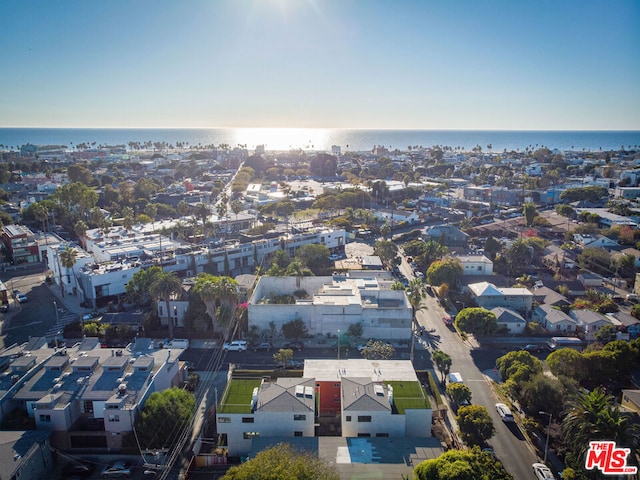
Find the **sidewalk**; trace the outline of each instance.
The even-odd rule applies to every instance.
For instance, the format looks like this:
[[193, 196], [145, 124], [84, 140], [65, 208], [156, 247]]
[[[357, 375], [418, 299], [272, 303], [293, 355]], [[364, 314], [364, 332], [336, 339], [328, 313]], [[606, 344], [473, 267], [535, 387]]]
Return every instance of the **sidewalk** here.
[[77, 315], [82, 315], [91, 311], [91, 309], [85, 308], [80, 306], [80, 300], [79, 295], [75, 295], [65, 289], [64, 298], [63, 296], [61, 287], [54, 282], [51, 284], [46, 284], [53, 295], [57, 297], [57, 301], [59, 308], [64, 307], [70, 312]]

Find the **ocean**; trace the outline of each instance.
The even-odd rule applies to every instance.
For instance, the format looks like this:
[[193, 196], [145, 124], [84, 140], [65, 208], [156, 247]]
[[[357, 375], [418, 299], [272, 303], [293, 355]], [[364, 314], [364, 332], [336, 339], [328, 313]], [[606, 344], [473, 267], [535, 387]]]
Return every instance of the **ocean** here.
[[258, 145], [265, 145], [265, 149], [278, 151], [296, 149], [311, 151], [329, 151], [333, 145], [340, 146], [343, 151], [371, 151], [374, 146], [383, 146], [390, 149], [407, 150], [416, 146], [429, 147], [437, 145], [469, 150], [478, 145], [485, 151], [500, 152], [504, 151], [534, 149], [545, 146], [551, 149], [583, 151], [603, 151], [640, 148], [640, 131], [541, 131], [453, 130], [382, 130], [360, 129], [286, 129], [253, 128], [231, 129], [110, 129], [68, 128], [0, 128], [0, 149], [17, 148], [28, 143], [39, 145], [65, 145], [69, 148], [81, 143], [100, 145], [126, 145], [130, 142], [163, 142], [174, 145], [178, 142], [186, 143], [190, 146], [218, 145], [225, 144], [232, 148], [242, 144], [251, 151]]

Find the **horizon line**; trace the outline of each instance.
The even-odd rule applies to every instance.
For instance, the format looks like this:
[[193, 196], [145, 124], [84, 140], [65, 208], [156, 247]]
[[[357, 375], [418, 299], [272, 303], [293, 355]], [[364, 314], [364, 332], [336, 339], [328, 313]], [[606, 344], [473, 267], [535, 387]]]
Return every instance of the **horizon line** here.
[[139, 126], [135, 127], [129, 126], [119, 127], [107, 126], [3, 126], [0, 125], [0, 129], [56, 129], [60, 130], [64, 129], [85, 130], [360, 130], [403, 131], [458, 131], [515, 132], [627, 132], [640, 132], [640, 128], [621, 128], [623, 129], [601, 128], [574, 129], [568, 128], [546, 129], [524, 128], [429, 128], [411, 127], [407, 128], [403, 127], [262, 127], [198, 126], [165, 126], [161, 127], [155, 126]]

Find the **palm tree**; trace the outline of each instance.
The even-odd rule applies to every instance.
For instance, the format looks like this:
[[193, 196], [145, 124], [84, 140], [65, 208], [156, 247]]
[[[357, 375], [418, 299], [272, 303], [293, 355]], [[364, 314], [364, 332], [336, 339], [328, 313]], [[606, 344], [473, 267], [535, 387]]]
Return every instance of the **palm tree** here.
[[[58, 252], [58, 258], [59, 266], [61, 266], [68, 270], [73, 268], [76, 262], [77, 256], [77, 251], [73, 248], [67, 245], [64, 250]], [[64, 285], [61, 268], [59, 270], [59, 274], [62, 297], [64, 297]]]
[[32, 211], [35, 218], [42, 223], [42, 227], [43, 231], [46, 231], [45, 227], [45, 223], [49, 216], [49, 212], [47, 208], [43, 203], [37, 202], [31, 208]]
[[407, 297], [412, 308], [412, 314], [410, 356], [410, 360], [413, 361], [415, 344], [414, 333], [414, 326], [417, 322], [416, 318], [416, 314], [418, 310], [426, 309], [426, 306], [422, 305], [422, 301], [426, 294], [426, 285], [420, 278], [414, 278], [409, 283], [406, 290]]
[[438, 370], [441, 374], [442, 378], [442, 384], [446, 383], [445, 382], [445, 377], [448, 373], [452, 363], [452, 358], [447, 354], [441, 351], [437, 350], [432, 353], [432, 358]]
[[132, 229], [134, 222], [134, 214], [135, 216], [134, 210], [130, 207], [124, 207], [122, 210], [123, 221], [123, 225], [126, 231], [128, 232]]
[[286, 274], [292, 276], [296, 276], [296, 285], [297, 289], [300, 289], [302, 277], [304, 277], [306, 273], [309, 269], [305, 269], [304, 265], [298, 260], [293, 260], [288, 266], [286, 270]]
[[630, 417], [621, 411], [613, 396], [609, 395], [601, 388], [596, 388], [592, 392], [580, 394], [570, 402], [562, 422], [562, 435], [571, 452], [571, 457], [576, 466], [583, 466], [583, 460], [589, 445], [589, 441], [596, 439], [604, 439], [615, 442], [619, 446], [634, 449], [639, 443], [639, 427], [632, 423]]
[[88, 226], [85, 221], [79, 220], [74, 226], [74, 231], [78, 237], [80, 241], [83, 248], [86, 248], [85, 240], [86, 238], [86, 233], [89, 227]]
[[236, 281], [228, 277], [219, 277], [207, 276], [205, 280], [197, 281], [193, 291], [197, 293], [205, 304], [207, 313], [212, 320], [213, 331], [215, 332], [218, 323], [217, 306], [218, 302], [227, 309], [230, 313], [235, 310], [238, 298], [238, 285]]
[[149, 291], [156, 304], [161, 299], [163, 299], [165, 303], [167, 313], [169, 334], [170, 339], [173, 339], [173, 320], [171, 316], [170, 303], [170, 298], [181, 291], [182, 285], [181, 281], [175, 274], [175, 272], [161, 272], [150, 286]]

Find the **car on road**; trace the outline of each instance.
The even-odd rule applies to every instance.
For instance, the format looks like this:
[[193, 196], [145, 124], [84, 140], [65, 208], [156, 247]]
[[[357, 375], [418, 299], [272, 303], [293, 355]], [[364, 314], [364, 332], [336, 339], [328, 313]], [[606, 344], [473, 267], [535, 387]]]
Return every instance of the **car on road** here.
[[261, 351], [271, 351], [272, 347], [272, 344], [268, 342], [263, 342], [259, 344], [254, 346], [253, 349], [254, 352]]
[[238, 340], [233, 340], [235, 341], [224, 343], [223, 346], [223, 350], [226, 351], [246, 351], [247, 349], [247, 343], [246, 341]]
[[4, 304], [2, 305], [0, 305], [0, 311], [1, 313], [5, 313], [8, 312], [9, 308], [8, 305]]
[[293, 341], [295, 342], [291, 342], [284, 344], [282, 348], [301, 351], [304, 347], [304, 343], [299, 341]]
[[522, 350], [533, 353], [537, 353], [542, 352], [545, 348], [541, 345], [533, 344], [528, 344], [524, 346], [520, 349]]
[[532, 468], [535, 475], [538, 480], [555, 480], [555, 478], [551, 471], [544, 463], [537, 462], [532, 464]]
[[71, 462], [64, 466], [61, 471], [62, 475], [66, 477], [87, 477], [91, 475], [95, 469], [95, 464], [87, 462]]
[[496, 410], [504, 422], [514, 422], [514, 418], [512, 413], [508, 407], [503, 403], [496, 403], [495, 406]]
[[128, 464], [123, 461], [117, 461], [111, 465], [105, 466], [102, 471], [102, 478], [129, 478], [132, 474], [132, 470], [129, 464]]
[[18, 289], [14, 289], [16, 290], [13, 290], [13, 295], [16, 300], [19, 303], [25, 303], [28, 301], [28, 297]]

